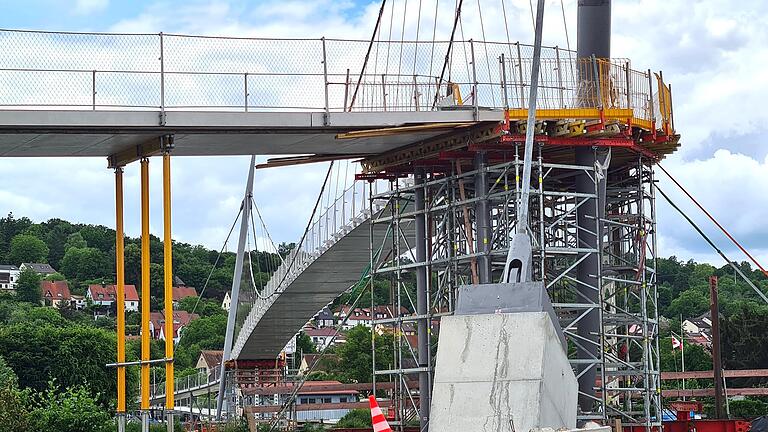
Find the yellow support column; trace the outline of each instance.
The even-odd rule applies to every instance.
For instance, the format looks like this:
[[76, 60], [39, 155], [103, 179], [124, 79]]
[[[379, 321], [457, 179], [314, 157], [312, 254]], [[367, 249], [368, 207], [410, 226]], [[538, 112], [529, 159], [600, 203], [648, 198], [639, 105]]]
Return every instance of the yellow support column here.
[[163, 208], [164, 230], [164, 284], [165, 346], [166, 368], [166, 414], [167, 428], [168, 432], [173, 432], [174, 386], [174, 364], [173, 360], [174, 350], [172, 281], [172, 250], [171, 227], [171, 190], [170, 167], [170, 153], [166, 150], [163, 154]]
[[125, 361], [125, 298], [124, 275], [124, 239], [123, 216], [123, 169], [119, 167], [115, 169], [115, 183], [116, 193], [115, 197], [116, 209], [116, 281], [117, 336], [117, 395], [118, 397], [117, 408], [118, 432], [124, 431], [125, 425], [126, 399], [126, 370], [124, 365]]
[[141, 358], [142, 362], [141, 369], [141, 407], [142, 431], [147, 432], [149, 428], [149, 415], [150, 403], [149, 399], [150, 389], [150, 349], [150, 331], [149, 327], [150, 317], [150, 245], [149, 222], [149, 158], [142, 158], [140, 164], [141, 215]]

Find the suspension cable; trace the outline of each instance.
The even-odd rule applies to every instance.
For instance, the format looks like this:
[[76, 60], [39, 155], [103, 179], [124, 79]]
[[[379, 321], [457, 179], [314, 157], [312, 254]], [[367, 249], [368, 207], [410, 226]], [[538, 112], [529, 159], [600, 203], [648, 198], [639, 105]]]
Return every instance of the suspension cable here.
[[376, 35], [380, 25], [382, 16], [386, 2], [386, 0], [382, 0], [382, 2], [374, 30], [369, 44], [361, 71], [357, 81], [348, 110], [351, 111], [358, 93], [359, 88], [365, 72], [373, 45], [376, 38]]
[[[438, 81], [438, 85], [442, 82], [449, 61], [456, 30], [460, 17], [461, 8], [464, 0], [458, 0], [458, 5], [456, 9], [455, 17], [451, 34], [448, 47], [443, 65], [440, 76]], [[436, 106], [439, 95], [439, 92], [436, 93], [432, 107], [433, 109]]]
[[[488, 77], [488, 81], [491, 82], [493, 81], [491, 74], [490, 61], [488, 56], [487, 41], [484, 24], [481, 5], [479, 0], [477, 0], [478, 11], [481, 27], [481, 33], [483, 37], [483, 49], [485, 56], [487, 67]], [[495, 95], [493, 91], [491, 91], [492, 105], [495, 106]], [[479, 97], [478, 101], [475, 105], [479, 104]], [[479, 93], [479, 90], [476, 92]], [[477, 95], [474, 96], [477, 97]]]
[[712, 214], [705, 209], [672, 175], [658, 162], [657, 165], [673, 182], [709, 219], [743, 252], [760, 270], [768, 278], [768, 271], [763, 267], [759, 263], [724, 227], [714, 218]]
[[419, 38], [420, 34], [420, 26], [422, 6], [422, 0], [419, 0], [418, 9], [417, 20], [416, 35], [414, 47], [414, 55], [413, 74], [415, 80], [416, 72], [416, 65], [418, 57]]
[[439, 0], [436, 0], [435, 5], [435, 12], [433, 26], [432, 40], [431, 44], [430, 63], [429, 73], [428, 75], [431, 80], [432, 75], [434, 58], [434, 54], [436, 41], [436, 30], [438, 14], [439, 6]]
[[672, 201], [663, 191], [658, 185], [655, 185], [655, 189], [660, 192], [665, 199], [697, 232], [729, 265], [733, 268], [735, 272], [739, 274], [754, 291], [768, 304], [768, 297], [759, 289], [753, 283], [734, 262], [729, 259], [703, 231], [694, 221], [675, 204]]
[[224, 251], [232, 233], [243, 211], [243, 206], [245, 203], [243, 202], [238, 213], [235, 218], [225, 239], [222, 247], [219, 251], [218, 254], [210, 271], [199, 294], [196, 302], [190, 314], [194, 313], [204, 293], [220, 259]]

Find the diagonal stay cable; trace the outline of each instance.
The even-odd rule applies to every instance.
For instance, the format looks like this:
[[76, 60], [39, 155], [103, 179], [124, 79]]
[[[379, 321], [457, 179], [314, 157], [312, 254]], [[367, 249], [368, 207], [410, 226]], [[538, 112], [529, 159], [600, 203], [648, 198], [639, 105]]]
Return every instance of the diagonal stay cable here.
[[658, 185], [655, 185], [655, 189], [660, 192], [665, 199], [696, 231], [734, 270], [735, 272], [739, 274], [754, 291], [768, 304], [768, 297], [758, 288], [755, 285], [742, 271], [734, 262], [729, 259], [703, 231], [689, 216], [685, 213], [660, 189]]
[[204, 285], [197, 298], [197, 300], [190, 314], [194, 314], [199, 303], [204, 293], [220, 259], [222, 255], [232, 233], [243, 211], [243, 206], [241, 205], [240, 209], [225, 239], [221, 249], [220, 249], [213, 265], [204, 283]]
[[687, 197], [720, 229], [726, 236], [732, 242], [755, 264], [766, 277], [768, 277], [768, 272], [725, 228], [716, 220], [712, 214], [708, 212], [698, 200], [697, 200], [659, 163], [655, 164], [667, 175], [678, 188], [682, 190]]
[[386, 0], [382, 0], [382, 3], [379, 11], [378, 16], [374, 30], [369, 44], [361, 71], [356, 85], [347, 111], [351, 111], [356, 99], [361, 82], [365, 73], [366, 67], [367, 67], [371, 51], [376, 38], [377, 33], [379, 29], [386, 2]]
[[[458, 4], [456, 10], [453, 26], [444, 62], [442, 68], [440, 76], [438, 81], [438, 85], [442, 82], [445, 75], [445, 72], [449, 62], [456, 31], [459, 22], [463, 0], [458, 0]], [[436, 92], [432, 107], [434, 109], [437, 103], [439, 96], [439, 92]]]

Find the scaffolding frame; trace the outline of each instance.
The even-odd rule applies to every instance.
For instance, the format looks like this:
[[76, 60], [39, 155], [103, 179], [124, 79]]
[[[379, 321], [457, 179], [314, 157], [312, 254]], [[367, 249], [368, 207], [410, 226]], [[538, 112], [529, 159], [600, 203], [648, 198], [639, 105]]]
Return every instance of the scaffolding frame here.
[[[577, 377], [593, 369], [597, 374], [594, 395], [578, 394], [594, 399], [591, 411], [577, 413], [580, 421], [620, 418], [624, 424], [649, 428], [660, 425], [661, 414], [655, 260], [655, 203], [652, 166], [643, 158], [608, 170], [605, 199], [601, 199], [598, 185], [601, 173], [596, 168], [549, 161], [548, 147], [535, 142], [530, 204], [529, 229], [533, 239], [534, 279], [544, 281], [569, 345], [569, 359]], [[488, 258], [493, 282], [500, 279], [511, 235], [515, 232], [518, 201], [520, 194], [523, 144], [517, 144], [500, 159], [497, 152], [490, 164], [473, 164], [466, 154], [444, 164], [426, 167], [427, 175], [422, 183], [410, 175], [389, 176], [389, 190], [369, 195], [370, 207], [386, 209], [373, 215], [371, 224], [386, 224], [391, 233], [382, 244], [371, 244], [373, 250], [386, 246], [393, 252], [372, 261], [372, 279], [389, 283], [392, 318], [372, 319], [373, 332], [390, 332], [393, 336], [393, 364], [377, 371], [374, 357], [374, 380], [387, 379], [396, 384], [389, 394], [393, 402], [391, 427], [399, 430], [419, 417], [419, 392], [411, 385], [425, 368], [419, 365], [414, 335], [417, 322], [427, 322], [430, 355], [427, 370], [431, 388], [440, 317], [453, 314], [458, 286], [476, 282], [483, 257]], [[598, 281], [599, 301], [592, 301], [577, 292], [576, 268], [587, 256], [598, 254], [600, 266]], [[576, 360], [575, 349], [594, 343], [577, 334], [578, 323], [591, 312], [600, 314], [599, 355]], [[419, 269], [427, 271], [428, 313], [418, 315], [411, 282]], [[416, 260], [413, 221], [421, 214], [426, 217], [426, 259]], [[579, 210], [595, 203], [606, 207], [606, 216], [589, 227], [578, 227]], [[477, 226], [479, 203], [487, 204], [490, 236], [487, 249]], [[586, 173], [595, 185], [594, 193], [575, 193], [575, 177]], [[579, 243], [579, 232], [586, 229], [599, 234], [597, 244], [589, 247]], [[415, 194], [420, 188], [425, 194], [424, 210], [417, 210]], [[488, 187], [485, 191], [476, 189], [476, 178], [485, 175]], [[377, 305], [372, 291], [371, 304], [372, 314]]]

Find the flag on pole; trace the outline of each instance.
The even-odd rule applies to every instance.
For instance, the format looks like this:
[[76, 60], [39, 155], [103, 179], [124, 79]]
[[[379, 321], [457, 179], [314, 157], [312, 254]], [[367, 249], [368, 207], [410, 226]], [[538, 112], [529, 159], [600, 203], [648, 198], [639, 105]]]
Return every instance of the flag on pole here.
[[674, 336], [671, 337], [672, 341], [672, 348], [673, 350], [678, 349], [682, 350], [683, 349], [683, 345], [682, 341], [678, 339]]

